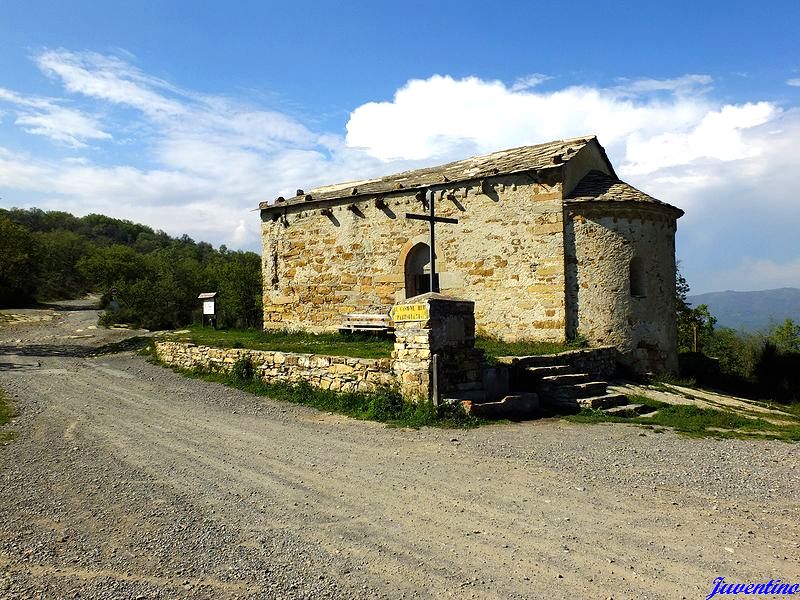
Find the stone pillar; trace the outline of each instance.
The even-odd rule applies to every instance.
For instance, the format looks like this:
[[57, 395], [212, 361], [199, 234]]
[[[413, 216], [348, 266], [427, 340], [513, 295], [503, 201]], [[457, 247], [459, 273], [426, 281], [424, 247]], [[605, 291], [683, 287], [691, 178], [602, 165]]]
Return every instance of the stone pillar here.
[[432, 399], [433, 389], [433, 354], [438, 355], [438, 387], [440, 397], [462, 398], [481, 392], [481, 368], [482, 352], [474, 348], [475, 335], [474, 302], [447, 297], [437, 293], [427, 293], [399, 302], [393, 310], [396, 341], [392, 355], [394, 372], [404, 396], [411, 400]]

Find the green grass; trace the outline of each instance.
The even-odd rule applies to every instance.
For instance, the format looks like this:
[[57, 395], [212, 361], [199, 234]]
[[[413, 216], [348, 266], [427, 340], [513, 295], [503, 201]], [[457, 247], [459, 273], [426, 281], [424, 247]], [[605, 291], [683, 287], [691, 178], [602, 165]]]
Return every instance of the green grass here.
[[795, 403], [787, 404], [769, 403], [769, 408], [783, 412], [798, 418], [800, 418], [800, 402], [793, 402]]
[[360, 358], [388, 358], [393, 348], [393, 340], [366, 334], [347, 334], [333, 333], [315, 334], [304, 332], [272, 331], [224, 329], [217, 330], [193, 326], [188, 328], [189, 333], [177, 334], [169, 334], [171, 338], [188, 341], [198, 345], [229, 348], [245, 348], [257, 350], [267, 350], [296, 353], [319, 354]]
[[727, 410], [703, 408], [692, 405], [671, 405], [640, 396], [628, 396], [631, 402], [650, 406], [659, 411], [652, 417], [629, 417], [610, 415], [597, 410], [583, 408], [578, 414], [565, 417], [569, 421], [583, 423], [630, 423], [651, 428], [659, 427], [670, 428], [682, 434], [694, 437], [780, 439], [786, 441], [800, 441], [800, 420], [783, 424], [774, 424], [760, 418], [748, 418]]
[[[17, 415], [11, 402], [4, 393], [0, 389], [0, 426], [5, 425]], [[15, 432], [9, 431], [0, 431], [0, 444], [3, 444], [11, 440], [15, 437]]]
[[427, 401], [413, 403], [404, 400], [396, 388], [381, 388], [372, 393], [325, 390], [312, 386], [306, 382], [292, 383], [266, 383], [253, 376], [254, 369], [247, 359], [236, 362], [231, 373], [213, 372], [203, 369], [172, 369], [187, 376], [223, 384], [255, 395], [267, 397], [271, 399], [309, 406], [323, 411], [345, 415], [355, 419], [376, 421], [397, 427], [413, 427], [432, 426], [446, 428], [471, 428], [482, 424], [483, 420], [467, 415], [460, 405], [443, 405], [437, 408]]
[[[268, 350], [297, 353], [320, 354], [361, 358], [388, 358], [393, 348], [392, 338], [360, 333], [349, 334], [335, 333], [316, 334], [281, 330], [269, 331], [225, 329], [217, 330], [195, 326], [187, 327], [189, 333], [170, 333], [169, 338], [185, 340], [198, 345], [232, 348], [245, 348], [257, 350]], [[582, 347], [581, 343], [555, 343], [530, 341], [522, 342], [505, 342], [489, 337], [477, 337], [476, 347], [483, 350], [491, 363], [499, 356], [519, 356], [553, 354]]]

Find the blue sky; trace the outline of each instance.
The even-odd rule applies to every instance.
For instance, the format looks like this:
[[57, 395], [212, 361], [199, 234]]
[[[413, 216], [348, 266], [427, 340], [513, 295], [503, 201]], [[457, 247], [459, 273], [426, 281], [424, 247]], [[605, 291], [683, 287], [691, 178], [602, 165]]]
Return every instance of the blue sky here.
[[687, 211], [678, 226], [677, 255], [694, 292], [800, 286], [800, 204], [796, 196], [800, 159], [796, 143], [800, 136], [800, 2], [701, 2], [243, 2], [27, 2], [3, 2], [0, 35], [0, 205], [66, 210], [79, 215], [100, 212], [231, 247], [259, 249], [257, 202], [315, 185], [390, 173], [508, 147], [596, 133], [624, 180]]

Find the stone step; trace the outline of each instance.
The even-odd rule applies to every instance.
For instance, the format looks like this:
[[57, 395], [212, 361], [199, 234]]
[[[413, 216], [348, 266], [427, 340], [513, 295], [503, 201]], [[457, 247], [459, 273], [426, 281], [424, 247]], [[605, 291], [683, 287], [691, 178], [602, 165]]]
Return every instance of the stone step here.
[[560, 386], [571, 385], [590, 382], [590, 378], [588, 374], [584, 373], [571, 373], [567, 374], [546, 376], [541, 378], [541, 382], [547, 386]]
[[612, 393], [590, 397], [586, 397], [577, 399], [581, 406], [594, 409], [600, 409], [626, 405], [629, 404], [629, 400], [625, 395]]
[[590, 381], [592, 382], [574, 384], [572, 387], [577, 391], [577, 398], [584, 398], [589, 397], [602, 396], [607, 393], [607, 382], [603, 381]]
[[462, 405], [467, 413], [473, 416], [491, 419], [525, 419], [537, 416], [539, 411], [539, 399], [536, 393], [520, 393], [509, 395], [497, 402], [482, 402], [462, 401]]
[[518, 368], [526, 368], [532, 366], [561, 366], [565, 365], [564, 358], [557, 355], [535, 355], [531, 356], [515, 357], [513, 365]]
[[566, 386], [544, 387], [539, 387], [539, 393], [543, 396], [547, 397], [554, 401], [576, 401], [579, 397], [579, 391], [575, 385], [564, 385]]
[[573, 414], [579, 412], [580, 406], [575, 399], [557, 399], [540, 396], [540, 402], [543, 409], [547, 412], [558, 414]]
[[476, 389], [478, 390], [458, 391], [452, 391], [440, 399], [442, 403], [455, 403], [467, 400], [475, 402], [485, 402], [488, 394], [485, 389]]
[[650, 417], [655, 412], [651, 406], [633, 403], [601, 409], [606, 414], [625, 417], [637, 417], [646, 414]]
[[650, 408], [640, 404], [629, 404], [606, 408], [601, 411], [609, 415], [625, 417], [636, 417], [643, 412], [647, 412]]
[[539, 378], [548, 376], [568, 374], [575, 373], [569, 365], [553, 365], [551, 366], [529, 366], [524, 369], [526, 375], [530, 376], [532, 378]]
[[659, 410], [652, 410], [651, 412], [647, 412], [640, 414], [639, 413], [639, 417], [644, 418], [651, 418], [658, 414]]

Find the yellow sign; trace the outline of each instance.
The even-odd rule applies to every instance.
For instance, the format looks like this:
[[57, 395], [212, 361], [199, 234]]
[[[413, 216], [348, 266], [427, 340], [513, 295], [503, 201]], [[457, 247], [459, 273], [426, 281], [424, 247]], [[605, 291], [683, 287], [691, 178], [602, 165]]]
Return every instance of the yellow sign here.
[[406, 304], [404, 305], [394, 305], [390, 311], [390, 318], [395, 322], [424, 321], [429, 319], [428, 305], [424, 304]]

